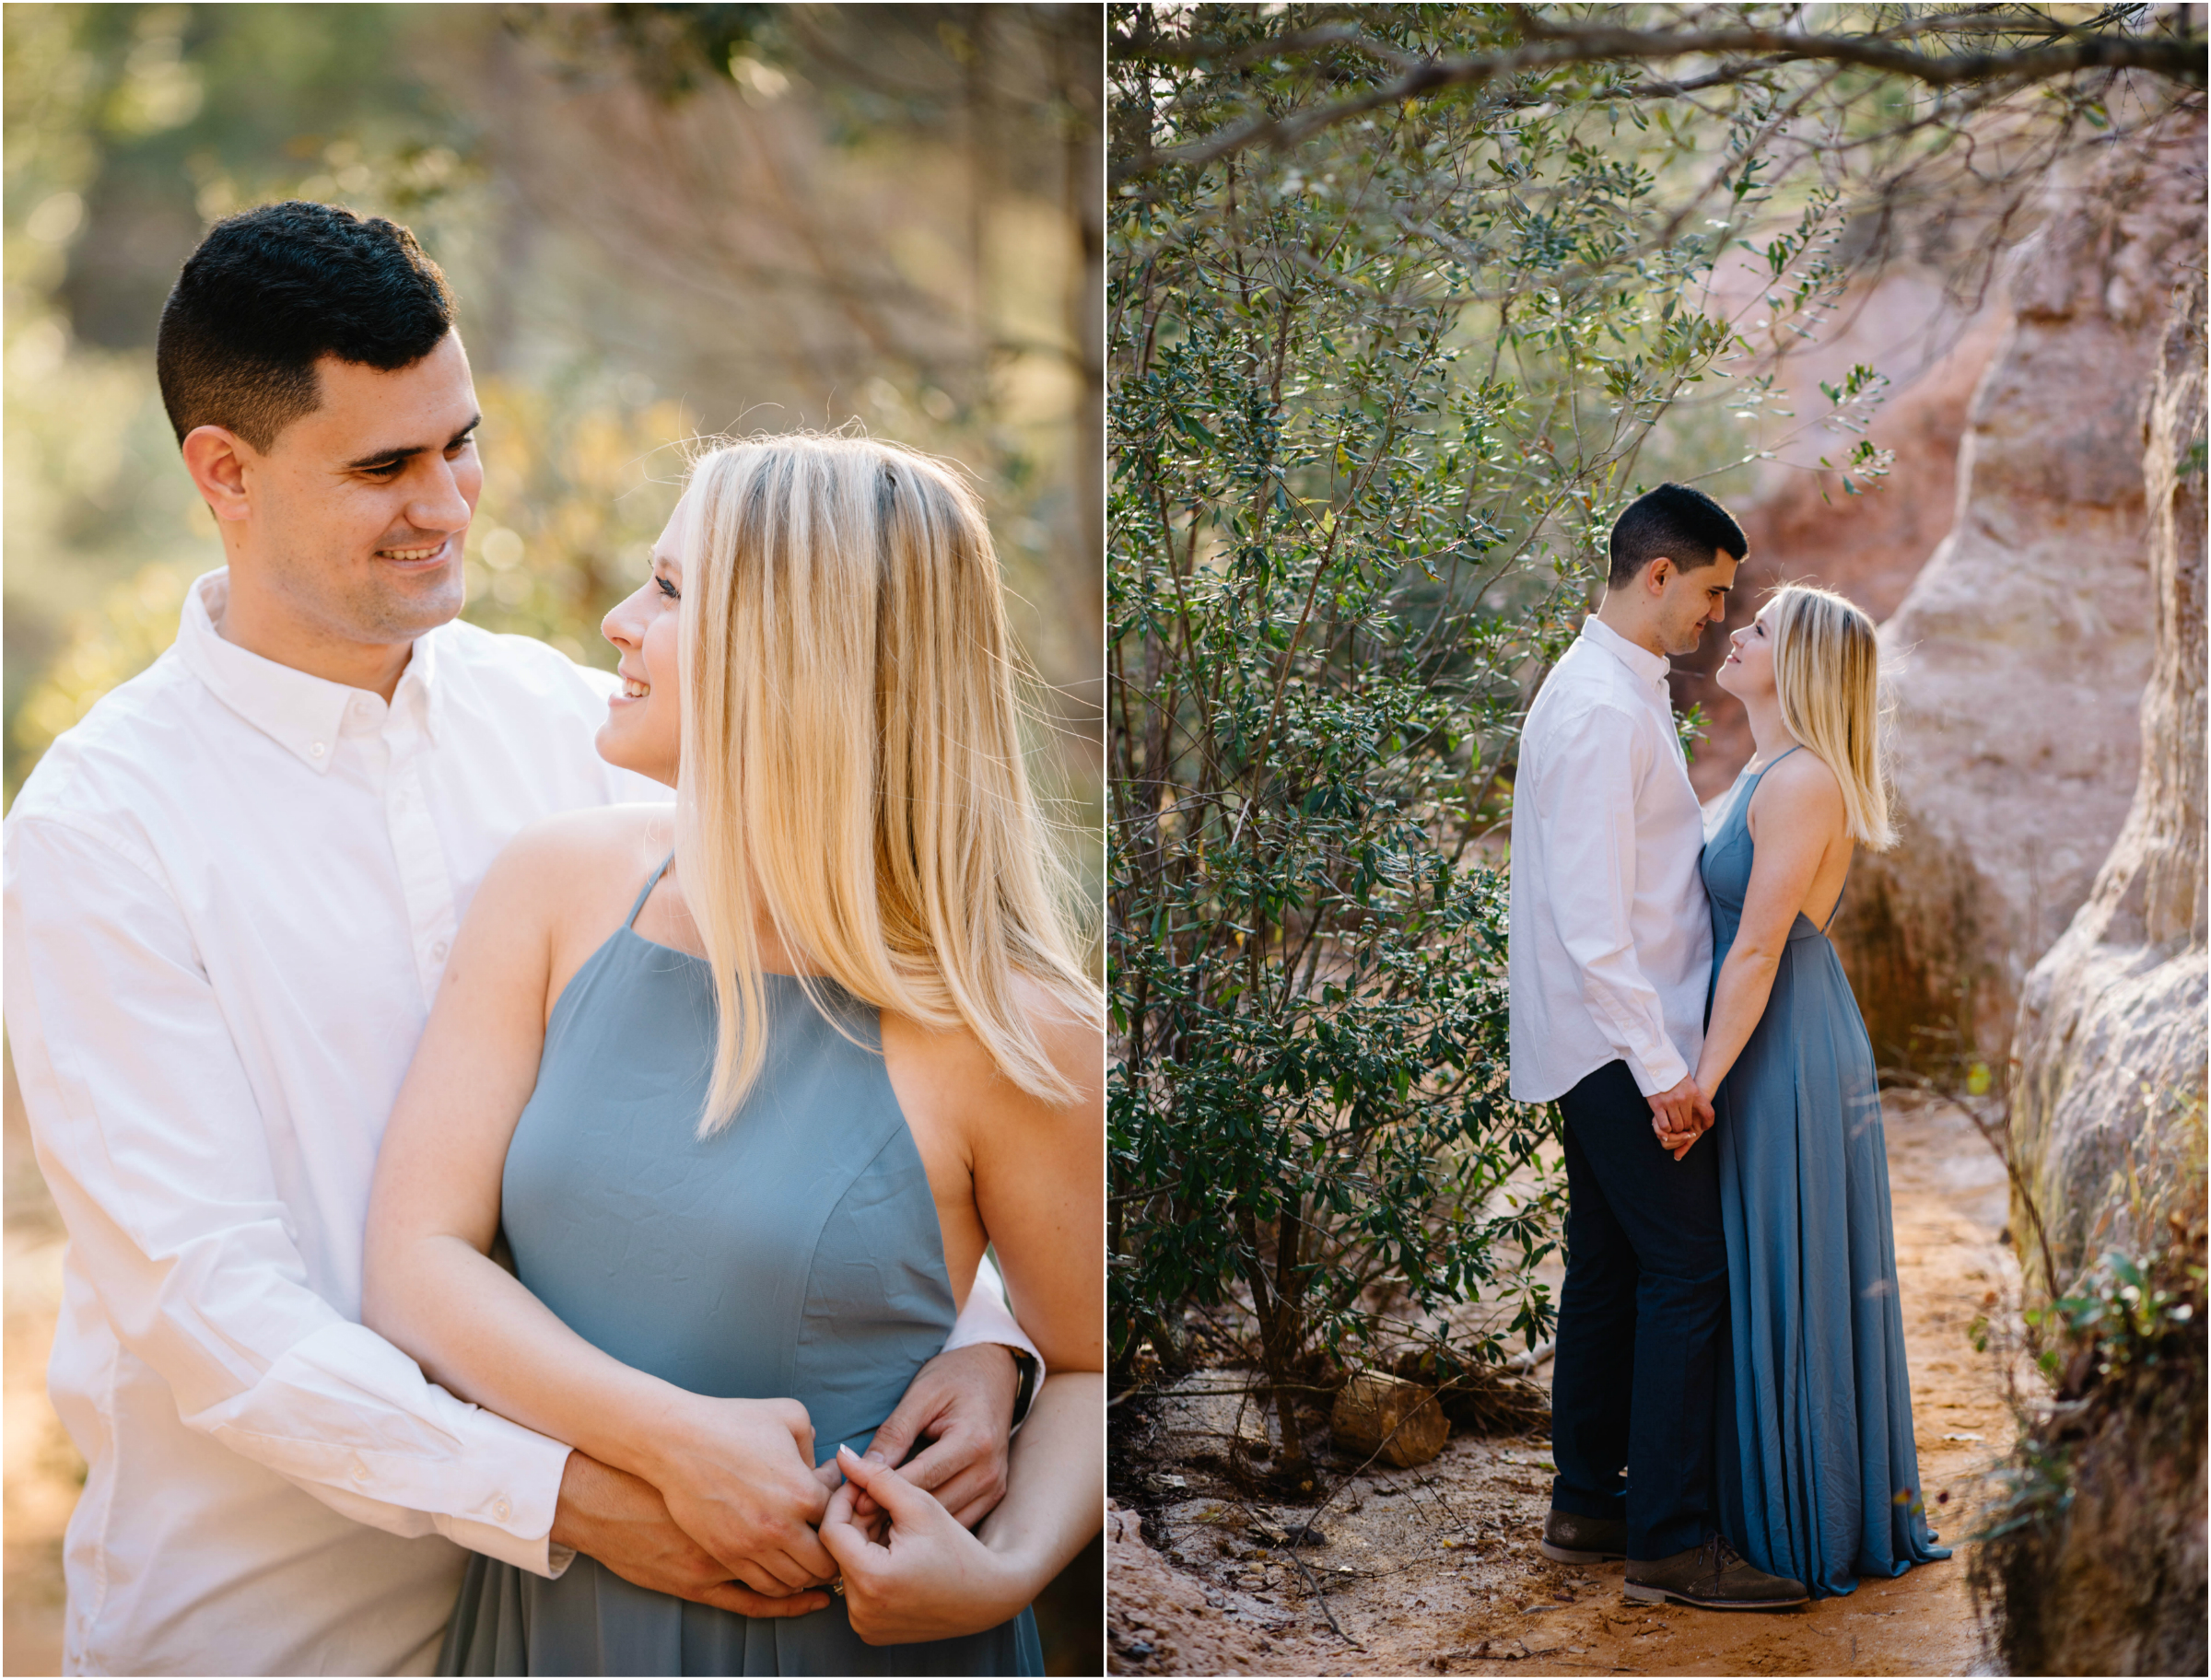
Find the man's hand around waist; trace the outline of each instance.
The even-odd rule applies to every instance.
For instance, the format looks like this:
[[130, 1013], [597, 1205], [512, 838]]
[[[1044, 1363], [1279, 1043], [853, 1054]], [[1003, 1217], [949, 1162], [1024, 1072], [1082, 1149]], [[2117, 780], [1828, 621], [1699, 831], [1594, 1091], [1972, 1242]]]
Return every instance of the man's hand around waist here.
[[[903, 1476], [914, 1486], [928, 1489], [966, 1527], [979, 1523], [1003, 1499], [1007, 1487], [1009, 1439], [1018, 1384], [1018, 1369], [1010, 1349], [994, 1344], [976, 1344], [939, 1355], [923, 1367], [871, 1442], [869, 1460], [898, 1465], [925, 1437], [930, 1443], [904, 1465]], [[567, 1461], [551, 1539], [593, 1558], [634, 1584], [748, 1616], [786, 1616], [811, 1613], [828, 1602], [816, 1589], [773, 1595], [731, 1579], [731, 1571], [677, 1524], [655, 1484], [577, 1451]], [[872, 1501], [855, 1488], [863, 1522], [879, 1516]], [[818, 1473], [826, 1485], [841, 1480], [829, 1464]], [[755, 1576], [766, 1587], [774, 1577]]]
[[[976, 1344], [938, 1355], [918, 1372], [898, 1406], [872, 1437], [866, 1460], [900, 1468], [905, 1481], [931, 1493], [964, 1526], [973, 1529], [1003, 1499], [1007, 1487], [1009, 1441], [1019, 1376], [1012, 1351], [997, 1344]], [[860, 1493], [857, 1516], [863, 1523], [877, 1513], [873, 1500]], [[933, 1438], [931, 1445], [907, 1464], [907, 1455], [922, 1437]]]
[[755, 1617], [785, 1617], [810, 1614], [829, 1604], [826, 1592], [810, 1590], [772, 1597], [730, 1579], [728, 1570], [675, 1524], [660, 1492], [649, 1482], [573, 1451], [564, 1471], [551, 1540], [591, 1558], [624, 1579], [647, 1589]]

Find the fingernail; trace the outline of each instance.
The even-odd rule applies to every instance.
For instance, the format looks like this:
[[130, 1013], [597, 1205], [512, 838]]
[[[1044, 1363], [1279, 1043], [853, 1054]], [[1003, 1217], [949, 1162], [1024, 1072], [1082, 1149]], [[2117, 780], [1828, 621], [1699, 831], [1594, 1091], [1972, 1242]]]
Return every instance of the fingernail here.
[[888, 1456], [880, 1451], [872, 1448], [865, 1457], [865, 1462], [881, 1465], [888, 1464]]

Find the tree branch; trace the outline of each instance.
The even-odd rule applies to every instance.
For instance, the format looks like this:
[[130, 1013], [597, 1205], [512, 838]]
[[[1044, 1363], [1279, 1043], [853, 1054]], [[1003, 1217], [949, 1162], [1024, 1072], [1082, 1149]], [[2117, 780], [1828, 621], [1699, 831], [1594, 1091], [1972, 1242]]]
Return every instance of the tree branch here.
[[[2161, 39], [2100, 34], [2049, 45], [1998, 52], [1927, 53], [1863, 36], [1830, 36], [1760, 28], [1679, 31], [1557, 29], [1532, 9], [1523, 14], [1524, 44], [1497, 53], [1420, 60], [1396, 80], [1332, 103], [1280, 115], [1256, 116], [1188, 146], [1147, 149], [1117, 163], [1110, 173], [1116, 185], [1176, 165], [1201, 166], [1258, 145], [1282, 149], [1364, 112], [1454, 88], [1476, 87], [1500, 77], [1602, 61], [1656, 61], [1695, 55], [1762, 54], [1758, 64], [1731, 66], [1689, 83], [1652, 84], [1640, 92], [1654, 95], [1711, 85], [1790, 62], [1820, 62], [1875, 70], [1939, 88], [1978, 82], [2030, 83], [2097, 68], [2144, 70], [2199, 89], [2205, 85], [2206, 37], [2193, 35]], [[1209, 43], [1163, 41], [1149, 45], [1122, 44], [1123, 62], [1210, 63]], [[1286, 38], [1271, 51], [1294, 51], [1299, 46], [1347, 46], [1380, 57], [1372, 40], [1336, 29], [1316, 29]], [[1251, 51], [1247, 45], [1213, 51], [1240, 64]]]

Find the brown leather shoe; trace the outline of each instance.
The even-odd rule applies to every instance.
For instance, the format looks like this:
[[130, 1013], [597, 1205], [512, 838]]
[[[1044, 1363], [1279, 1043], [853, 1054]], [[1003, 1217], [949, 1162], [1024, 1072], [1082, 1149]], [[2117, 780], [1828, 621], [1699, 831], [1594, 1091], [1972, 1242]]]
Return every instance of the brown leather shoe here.
[[1591, 1563], [1619, 1560], [1625, 1558], [1625, 1520], [1586, 1517], [1552, 1508], [1548, 1514], [1538, 1550], [1543, 1556], [1555, 1561], [1570, 1563]]
[[1627, 1561], [1623, 1592], [1629, 1599], [1655, 1603], [1668, 1600], [1709, 1609], [1770, 1609], [1808, 1603], [1809, 1594], [1799, 1581], [1761, 1572], [1747, 1562], [1716, 1533], [1701, 1546], [1657, 1561]]

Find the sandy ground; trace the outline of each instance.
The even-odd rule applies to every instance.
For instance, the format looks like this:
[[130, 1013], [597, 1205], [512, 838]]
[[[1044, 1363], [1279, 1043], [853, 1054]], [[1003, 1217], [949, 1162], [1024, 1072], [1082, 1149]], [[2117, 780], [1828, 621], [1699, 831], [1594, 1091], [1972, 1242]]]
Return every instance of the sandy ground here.
[[[1268, 1535], [1308, 1519], [1308, 1512], [1251, 1502], [1188, 1462], [1195, 1430], [1233, 1401], [1157, 1404], [1129, 1419], [1142, 1469], [1122, 1480], [1128, 1505], [1110, 1518], [1109, 1669], [1125, 1674], [1480, 1674], [1508, 1663], [1518, 1674], [1985, 1674], [2001, 1672], [1976, 1627], [1965, 1581], [1965, 1554], [1790, 1612], [1724, 1614], [1633, 1604], [1621, 1596], [1622, 1566], [1554, 1566], [1536, 1553], [1551, 1475], [1547, 1441], [1453, 1440], [1439, 1458], [1414, 1470], [1351, 1476], [1313, 1519], [1325, 1543], [1285, 1550]], [[2007, 1450], [2013, 1434], [2001, 1354], [1975, 1352], [1966, 1330], [1976, 1314], [2018, 1298], [2017, 1263], [2001, 1239], [2007, 1207], [2003, 1168], [1960, 1110], [1941, 1102], [1892, 1093], [1885, 1102], [1893, 1207], [1920, 1462], [1935, 1527], [1953, 1543], [1973, 1528], [1981, 1474]]]

